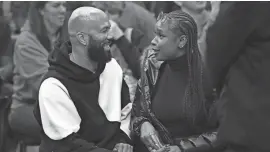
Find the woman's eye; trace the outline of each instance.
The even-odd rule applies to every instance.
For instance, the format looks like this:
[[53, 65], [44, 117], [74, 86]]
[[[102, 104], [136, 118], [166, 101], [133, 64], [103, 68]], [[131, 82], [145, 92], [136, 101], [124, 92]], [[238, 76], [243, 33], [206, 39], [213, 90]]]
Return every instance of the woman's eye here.
[[154, 32], [155, 35], [161, 39], [165, 37], [165, 36], [158, 32]]
[[166, 36], [161, 35], [158, 36], [162, 39]]

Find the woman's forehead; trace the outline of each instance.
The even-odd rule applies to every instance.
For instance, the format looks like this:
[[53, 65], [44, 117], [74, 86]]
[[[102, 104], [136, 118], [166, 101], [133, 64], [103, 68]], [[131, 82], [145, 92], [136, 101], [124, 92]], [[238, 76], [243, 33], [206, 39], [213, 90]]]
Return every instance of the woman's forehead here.
[[159, 20], [155, 25], [155, 30], [162, 31], [168, 31], [169, 30], [168, 26], [169, 27], [167, 22], [165, 21], [163, 21]]

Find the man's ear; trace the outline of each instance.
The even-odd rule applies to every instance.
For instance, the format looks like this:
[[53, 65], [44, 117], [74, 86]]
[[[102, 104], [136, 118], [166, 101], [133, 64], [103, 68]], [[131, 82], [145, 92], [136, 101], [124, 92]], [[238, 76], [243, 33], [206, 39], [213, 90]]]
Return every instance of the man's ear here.
[[83, 33], [82, 32], [78, 32], [76, 35], [76, 37], [80, 43], [86, 46], [87, 44], [87, 40], [85, 39], [87, 39]]
[[182, 48], [184, 48], [187, 42], [187, 36], [186, 35], [182, 35], [181, 37], [180, 35], [178, 47], [181, 49]]

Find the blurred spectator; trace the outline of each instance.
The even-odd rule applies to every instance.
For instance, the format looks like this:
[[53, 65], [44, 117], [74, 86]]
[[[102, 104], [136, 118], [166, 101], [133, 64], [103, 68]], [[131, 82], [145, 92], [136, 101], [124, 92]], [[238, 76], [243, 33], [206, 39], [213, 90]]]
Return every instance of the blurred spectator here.
[[47, 59], [49, 54], [53, 48], [54, 43], [60, 35], [59, 31], [62, 26], [64, 22], [65, 16], [66, 11], [65, 2], [53, 1], [55, 2], [31, 2], [28, 19], [24, 25], [21, 33], [17, 39], [15, 46], [14, 56], [14, 64], [15, 64], [13, 81], [14, 83], [13, 87], [14, 91], [12, 98], [12, 103], [10, 116], [9, 118], [11, 127], [14, 131], [28, 136], [37, 139], [39, 139], [40, 128], [34, 117], [33, 112], [34, 105], [37, 99], [37, 94], [40, 83], [43, 76], [48, 70], [49, 65]]
[[10, 96], [12, 92], [12, 86], [10, 81], [9, 81], [12, 75], [13, 65], [12, 58], [10, 55], [10, 51], [9, 49], [11, 45], [11, 31], [9, 26], [9, 22], [4, 18], [6, 17], [1, 16], [0, 19], [0, 60], [0, 75], [1, 79], [3, 82], [3, 86], [0, 86], [1, 88], [1, 96]]
[[152, 5], [151, 9], [153, 9], [150, 11], [154, 12], [156, 18], [160, 12], [168, 13], [176, 10], [180, 10], [181, 8], [181, 7], [177, 5], [172, 1], [155, 1], [154, 3], [154, 1], [150, 4]]
[[11, 1], [2, 1], [1, 4], [1, 8], [2, 6], [1, 10], [3, 14], [2, 15], [9, 21], [11, 21], [12, 17], [11, 8]]
[[142, 7], [148, 10], [149, 9], [147, 9], [145, 4], [147, 4], [143, 1], [131, 1], [131, 2], [141, 6]]
[[[206, 32], [209, 26], [211, 26], [215, 20], [216, 17], [219, 11], [219, 3], [221, 2], [210, 2], [212, 3], [205, 1], [175, 1], [175, 3], [181, 7], [181, 10], [187, 13], [193, 17], [197, 25], [198, 37], [198, 41], [199, 49], [204, 60], [205, 53], [206, 47], [205, 39], [206, 37]], [[213, 4], [213, 8], [212, 10], [212, 6]]]
[[11, 8], [12, 18], [15, 25], [15, 33], [18, 34], [19, 34], [21, 29], [24, 24], [28, 14], [29, 6], [30, 3], [26, 1], [12, 1], [11, 4]]
[[111, 1], [107, 2], [93, 2], [93, 6], [105, 11], [113, 21], [117, 23], [120, 28], [124, 31], [126, 37], [133, 45], [137, 47], [137, 49], [132, 47], [128, 50], [120, 45], [122, 44], [113, 45], [111, 48], [112, 55], [117, 61], [120, 65], [124, 72], [124, 76], [128, 86], [129, 86], [131, 99], [133, 101], [134, 96], [137, 83], [137, 80], [140, 76], [139, 64], [136, 64], [135, 60], [130, 59], [130, 57], [137, 58], [141, 52], [134, 52], [137, 56], [131, 56], [132, 51], [137, 51], [142, 50], [149, 45], [154, 36], [154, 29], [155, 21], [154, 14], [152, 14], [144, 8], [137, 4], [132, 2], [115, 1]]
[[132, 101], [134, 100], [136, 88], [137, 86], [137, 79], [139, 79], [140, 75], [140, 68], [139, 64], [135, 58], [139, 59], [141, 55], [141, 54], [137, 47], [135, 47], [136, 43], [141, 37], [135, 29], [131, 29], [133, 30], [129, 32], [131, 33], [124, 33], [120, 27], [115, 22], [111, 20], [111, 27], [110, 31], [113, 33], [123, 33], [123, 36], [122, 36], [118, 39], [114, 41], [114, 45], [112, 45], [111, 50], [112, 57], [115, 58], [118, 63], [121, 67], [124, 73], [124, 79], [128, 86], [129, 87], [130, 99]]
[[209, 13], [206, 9], [206, 6], [207, 2], [205, 1], [175, 1], [175, 3], [181, 7], [181, 10], [187, 13], [193, 17], [197, 25], [198, 30], [198, 38], [199, 40], [202, 33], [203, 28], [207, 23], [209, 19]]
[[144, 35], [138, 47], [141, 49], [143, 49], [149, 45], [151, 41], [154, 37], [154, 29], [155, 21], [156, 21], [153, 14], [144, 8], [137, 4], [131, 2], [119, 1], [103, 1], [101, 2], [93, 2], [93, 6], [94, 6], [102, 10], [108, 14], [110, 18], [116, 22], [116, 23], [125, 28], [133, 28], [141, 31]]
[[11, 31], [8, 23], [9, 23], [6, 19], [3, 15], [0, 15], [0, 66], [0, 125], [1, 123], [0, 130], [0, 151], [7, 151], [11, 145], [12, 146], [14, 145], [9, 144], [8, 131], [8, 123], [7, 119], [9, 107], [10, 103], [8, 99], [12, 92], [12, 85], [9, 83], [7, 83], [7, 79], [8, 77], [12, 72], [12, 63], [8, 62], [11, 61], [9, 57], [7, 55], [6, 57], [8, 51], [8, 47], [11, 41]]
[[71, 12], [80, 7], [87, 6], [91, 6], [92, 2], [90, 1], [67, 1], [66, 4], [67, 12]]
[[223, 152], [270, 152], [270, 147], [269, 142], [270, 130], [269, 132], [270, 124], [269, 118], [270, 112], [270, 92], [270, 73], [269, 69], [270, 61], [270, 20], [269, 16], [270, 12], [270, 2], [222, 2], [220, 6], [220, 12], [214, 23], [209, 29], [207, 35], [207, 55], [206, 57], [207, 65], [212, 74], [212, 80], [220, 95], [218, 112], [220, 125], [218, 131], [218, 139], [228, 148]]

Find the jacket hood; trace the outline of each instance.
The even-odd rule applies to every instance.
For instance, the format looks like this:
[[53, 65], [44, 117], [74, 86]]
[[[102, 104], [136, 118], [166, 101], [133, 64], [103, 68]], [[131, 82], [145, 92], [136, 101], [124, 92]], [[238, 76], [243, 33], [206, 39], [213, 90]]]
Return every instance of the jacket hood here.
[[76, 81], [85, 82], [90, 82], [96, 80], [100, 75], [103, 71], [105, 67], [105, 63], [104, 65], [99, 65], [97, 71], [94, 73], [85, 68], [82, 67], [71, 61], [69, 56], [72, 51], [72, 47], [70, 42], [68, 40], [67, 42], [60, 44], [61, 43], [56, 44], [54, 51], [50, 54], [49, 58], [49, 62], [50, 66], [49, 70], [53, 70], [67, 77]]

